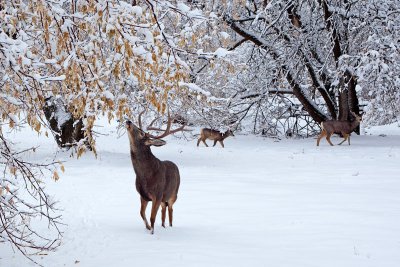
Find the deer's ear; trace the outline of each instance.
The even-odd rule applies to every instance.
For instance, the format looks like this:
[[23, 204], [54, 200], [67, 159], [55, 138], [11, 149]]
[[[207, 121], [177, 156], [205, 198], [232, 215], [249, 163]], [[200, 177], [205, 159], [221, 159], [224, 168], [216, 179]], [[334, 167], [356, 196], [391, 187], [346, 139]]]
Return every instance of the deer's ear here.
[[161, 139], [148, 139], [145, 141], [145, 145], [150, 146], [162, 146], [166, 144], [166, 141], [165, 141]]

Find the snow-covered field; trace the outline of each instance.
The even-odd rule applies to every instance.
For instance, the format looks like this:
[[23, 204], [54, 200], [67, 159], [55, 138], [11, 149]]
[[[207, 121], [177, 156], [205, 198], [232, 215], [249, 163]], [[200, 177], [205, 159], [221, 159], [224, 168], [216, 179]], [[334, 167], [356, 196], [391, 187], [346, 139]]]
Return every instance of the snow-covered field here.
[[[160, 213], [158, 217], [154, 235], [149, 235], [139, 215], [139, 197], [134, 185], [135, 177], [130, 160], [128, 139], [126, 135], [118, 139], [114, 128], [107, 126], [101, 130], [110, 132], [109, 136], [99, 136], [98, 143], [99, 156], [97, 160], [89, 153], [78, 160], [69, 157], [68, 152], [59, 154], [66, 162], [66, 171], [58, 182], [48, 181], [47, 189], [59, 200], [65, 224], [63, 244], [57, 251], [46, 256], [38, 256], [34, 259], [46, 267], [69, 266], [113, 266], [117, 267], [134, 266], [238, 266], [337, 267], [370, 266], [377, 267], [400, 266], [400, 129], [397, 125], [368, 129], [363, 136], [352, 135], [352, 145], [330, 147], [324, 139], [317, 148], [315, 139], [286, 139], [278, 141], [259, 137], [238, 135], [225, 141], [225, 150], [220, 147], [196, 147], [196, 140], [168, 138], [166, 146], [152, 149], [159, 158], [171, 160], [177, 164], [181, 173], [181, 185], [178, 200], [174, 207], [174, 227], [165, 229], [160, 226]], [[36, 156], [45, 158], [51, 156], [57, 147], [48, 139], [38, 139], [31, 133], [22, 133], [12, 137], [23, 145], [41, 144]], [[21, 267], [34, 265], [19, 254], [13, 254], [11, 248], [2, 244], [0, 248], [0, 267]], [[338, 143], [339, 139], [335, 137], [332, 142]], [[147, 215], [151, 214], [149, 205]]]

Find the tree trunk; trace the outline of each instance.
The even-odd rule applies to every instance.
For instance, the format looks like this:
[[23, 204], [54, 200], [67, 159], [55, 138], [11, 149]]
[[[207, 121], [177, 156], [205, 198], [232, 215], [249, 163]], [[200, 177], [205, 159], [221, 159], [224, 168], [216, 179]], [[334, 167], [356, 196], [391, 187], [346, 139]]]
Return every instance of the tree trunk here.
[[82, 119], [74, 119], [72, 115], [62, 101], [53, 97], [48, 97], [45, 104], [43, 110], [46, 118], [49, 123], [55, 139], [59, 147], [71, 147], [76, 145], [81, 140], [85, 139], [83, 128], [83, 123]]
[[[353, 76], [348, 72], [346, 72], [346, 76], [348, 79], [348, 101], [349, 109], [358, 115], [360, 115], [360, 111], [358, 98], [356, 90], [357, 81], [355, 77]], [[355, 133], [359, 135], [360, 133], [360, 124], [354, 131]]]
[[290, 72], [288, 71], [286, 75], [286, 78], [292, 89], [294, 94], [313, 119], [315, 122], [320, 123], [326, 120], [326, 116], [322, 113], [320, 111], [313, 103], [304, 93], [299, 85], [294, 79]]
[[349, 113], [348, 96], [348, 90], [346, 89], [339, 91], [339, 113], [338, 120], [347, 121], [349, 117]]

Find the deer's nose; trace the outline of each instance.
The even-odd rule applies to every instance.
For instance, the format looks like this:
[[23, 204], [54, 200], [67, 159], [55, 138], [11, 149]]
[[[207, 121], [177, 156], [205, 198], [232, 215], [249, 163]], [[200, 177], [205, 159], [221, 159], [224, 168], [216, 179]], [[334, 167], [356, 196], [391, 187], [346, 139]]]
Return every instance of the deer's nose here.
[[126, 122], [126, 127], [129, 128], [132, 124], [132, 122], [128, 120]]

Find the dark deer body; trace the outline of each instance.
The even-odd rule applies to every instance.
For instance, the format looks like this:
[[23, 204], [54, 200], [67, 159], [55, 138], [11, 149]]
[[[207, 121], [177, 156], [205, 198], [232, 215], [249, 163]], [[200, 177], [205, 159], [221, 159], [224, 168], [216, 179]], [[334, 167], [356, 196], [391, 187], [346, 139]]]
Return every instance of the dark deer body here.
[[332, 142], [330, 140], [330, 136], [331, 138], [332, 134], [337, 133], [342, 135], [344, 139], [343, 140], [339, 145], [340, 145], [347, 140], [348, 140], [348, 144], [350, 145], [350, 135], [359, 125], [362, 120], [361, 116], [357, 116], [354, 112], [351, 112], [355, 118], [355, 120], [351, 122], [347, 121], [329, 120], [321, 123], [321, 126], [322, 130], [317, 140], [317, 146], [319, 146], [320, 141], [322, 137], [326, 136], [326, 139], [331, 146], [333, 146]]
[[201, 128], [200, 138], [198, 139], [197, 146], [199, 146], [201, 140], [208, 148], [207, 142], [206, 144], [205, 140], [208, 139], [213, 140], [214, 142], [213, 146], [215, 146], [218, 140], [223, 148], [224, 146], [223, 140], [230, 136], [234, 136], [233, 132], [230, 130], [225, 131], [227, 132], [222, 133], [218, 131], [211, 129], [207, 128], [203, 128], [202, 130]]
[[[168, 135], [170, 133], [165, 133], [161, 137], [156, 137], [144, 132], [130, 121], [126, 121], [126, 126], [130, 144], [130, 149], [131, 159], [136, 176], [136, 189], [140, 195], [141, 205], [140, 214], [144, 222], [147, 229], [154, 233], [154, 225], [157, 212], [160, 206], [162, 207], [162, 226], [165, 227], [166, 209], [168, 206], [169, 221], [169, 225], [172, 226], [173, 216], [173, 205], [177, 199], [177, 195], [180, 183], [180, 176], [178, 168], [172, 161], [162, 161], [153, 155], [150, 148], [151, 145], [158, 146], [166, 145], [166, 142], [158, 138]], [[146, 218], [145, 211], [149, 201], [152, 201], [152, 206], [150, 220], [150, 226]]]

